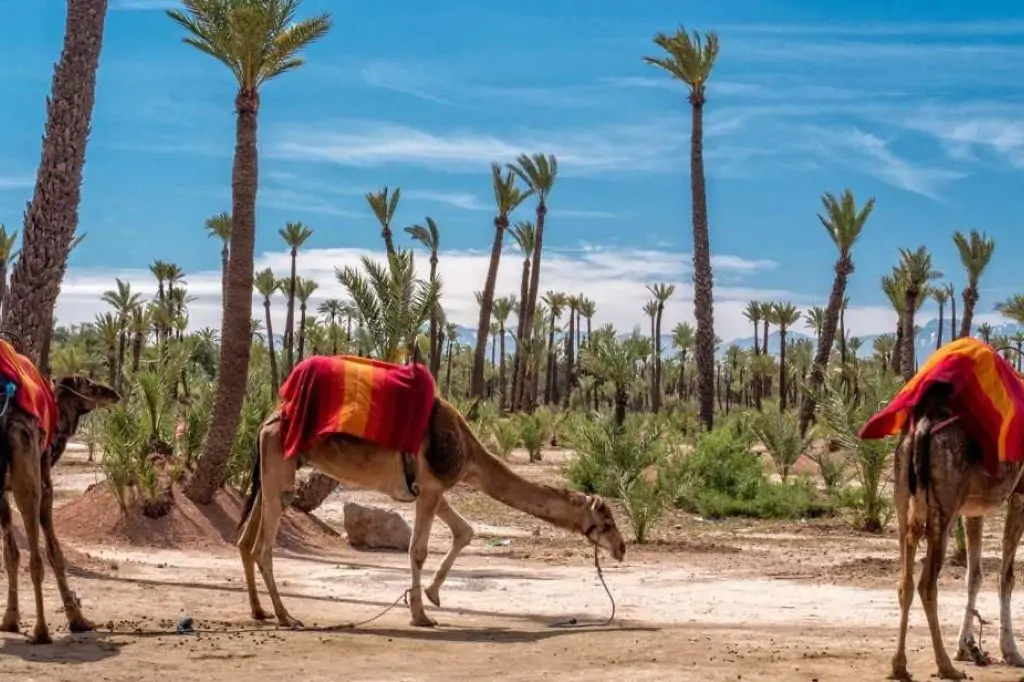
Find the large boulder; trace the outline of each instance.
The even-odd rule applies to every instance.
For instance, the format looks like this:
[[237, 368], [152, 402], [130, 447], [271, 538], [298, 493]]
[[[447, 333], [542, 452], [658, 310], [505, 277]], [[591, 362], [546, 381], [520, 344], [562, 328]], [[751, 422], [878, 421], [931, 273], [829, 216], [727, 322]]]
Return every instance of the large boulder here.
[[370, 507], [347, 501], [343, 508], [344, 524], [350, 546], [361, 549], [388, 549], [408, 551], [411, 540], [411, 530], [408, 524], [398, 513], [374, 507]]

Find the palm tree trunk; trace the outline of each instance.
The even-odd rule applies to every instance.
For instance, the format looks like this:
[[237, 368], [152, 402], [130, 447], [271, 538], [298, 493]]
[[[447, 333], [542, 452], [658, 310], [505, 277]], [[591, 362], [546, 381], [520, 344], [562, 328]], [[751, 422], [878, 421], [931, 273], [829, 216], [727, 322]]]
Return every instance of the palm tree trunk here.
[[942, 345], [944, 321], [944, 306], [941, 302], [939, 308], [938, 329], [935, 349], [938, 350]]
[[[841, 257], [836, 263], [833, 284], [826, 310], [812, 366], [809, 387], [805, 391], [800, 413], [800, 433], [805, 436], [813, 417], [816, 397], [824, 382], [825, 371], [834, 342], [848, 277], [855, 270], [851, 259]], [[755, 396], [759, 403], [759, 396]]]
[[779, 410], [784, 412], [787, 408], [787, 399], [788, 395], [787, 390], [786, 353], [786, 340], [787, 330], [784, 325], [779, 325], [780, 349], [780, 372], [779, 391], [780, 395]]
[[[429, 326], [430, 343], [429, 350], [430, 355], [429, 364], [429, 368], [432, 376], [436, 382], [438, 378], [440, 367], [440, 347], [438, 329], [438, 305], [431, 307]], [[433, 251], [430, 263], [430, 281], [434, 281], [436, 276], [437, 258], [436, 251]]]
[[251, 340], [251, 304], [254, 274], [253, 267], [255, 240], [255, 208], [258, 183], [257, 122], [260, 94], [256, 91], [240, 91], [236, 97], [237, 129], [232, 175], [232, 223], [227, 295], [224, 301], [217, 387], [209, 426], [201, 457], [194, 476], [183, 492], [194, 502], [207, 505], [224, 480], [228, 460], [240, 420], [250, 358]]
[[903, 324], [904, 336], [902, 345], [900, 349], [902, 374], [906, 381], [912, 379], [916, 371], [914, 359], [915, 349], [914, 316], [919, 291], [908, 286], [905, 292], [904, 310], [901, 316]]
[[222, 248], [221, 254], [222, 264], [222, 304], [227, 295], [227, 287], [229, 263], [229, 246], [227, 242], [225, 242]]
[[[541, 259], [542, 255], [544, 230], [547, 210], [545, 200], [540, 196], [536, 210], [536, 218], [535, 241], [529, 275], [528, 304], [525, 309], [526, 319], [519, 322], [525, 329], [524, 336], [531, 355], [533, 351], [532, 345], [533, 339], [534, 321], [537, 307]], [[534, 383], [535, 390], [539, 390], [538, 377], [534, 376]], [[525, 395], [520, 397], [520, 403], [525, 402]], [[530, 401], [536, 404], [536, 396]], [[521, 403], [520, 408], [525, 407]]]
[[482, 398], [484, 387], [484, 372], [486, 344], [493, 304], [494, 292], [503, 241], [504, 232], [508, 222], [507, 215], [494, 218], [495, 233], [487, 276], [482, 294], [471, 380], [471, 397]]
[[273, 396], [277, 395], [280, 379], [276, 354], [274, 346], [273, 330], [271, 314], [271, 298], [268, 296], [264, 298], [264, 307], [266, 320], [267, 334], [267, 339]]
[[133, 335], [132, 350], [132, 372], [133, 376], [139, 373], [141, 359], [141, 355], [144, 343], [143, 333], [137, 332]]
[[302, 305], [300, 308], [300, 315], [298, 323], [299, 333], [297, 353], [297, 361], [300, 362], [304, 359], [305, 341], [305, 330], [306, 310], [306, 306]]
[[574, 382], [574, 350], [575, 328], [575, 315], [574, 310], [570, 307], [569, 314], [569, 327], [568, 332], [565, 338], [566, 356], [566, 388], [563, 403], [564, 408], [568, 409]]
[[973, 319], [974, 308], [978, 300], [979, 296], [976, 285], [977, 284], [971, 283], [962, 291], [963, 304], [964, 303], [960, 330], [958, 339], [970, 336]]
[[957, 337], [957, 319], [956, 298], [955, 295], [950, 296], [951, 314], [950, 329], [951, 327], [951, 340], [955, 340]]
[[52, 332], [54, 308], [77, 226], [83, 170], [95, 98], [96, 77], [108, 5], [107, 0], [68, 0], [63, 48], [60, 59], [55, 68], [47, 110], [42, 149], [33, 196], [25, 214], [21, 254], [14, 268], [1, 326], [19, 339], [20, 351], [46, 368], [49, 359], [42, 356]]
[[507, 388], [506, 365], [505, 332], [504, 324], [502, 324], [500, 329], [499, 372], [499, 386], [500, 390], [499, 403], [499, 409], [504, 411], [506, 403]]
[[713, 288], [707, 208], [706, 187], [703, 158], [703, 94], [695, 92], [691, 94], [692, 114], [691, 151], [691, 188], [692, 200], [694, 288], [694, 309], [697, 326], [695, 336], [695, 352], [697, 357], [699, 410], [701, 420], [709, 431], [713, 428], [714, 410], [714, 347]]
[[655, 326], [654, 351], [655, 352], [654, 373], [654, 388], [652, 396], [652, 411], [658, 413], [661, 408], [662, 363], [661, 356], [661, 329], [663, 309], [659, 304]]
[[905, 331], [905, 321], [901, 310], [898, 317], [897, 328], [895, 336], [895, 345], [890, 360], [890, 369], [895, 374], [900, 374], [901, 372]]
[[294, 363], [294, 357], [293, 352], [294, 308], [296, 295], [297, 265], [297, 248], [291, 248], [291, 266], [288, 295], [288, 300], [286, 313], [285, 328], [283, 338], [284, 363], [285, 365], [284, 369], [286, 374], [290, 373]]
[[530, 256], [524, 258], [517, 323], [515, 356], [513, 362], [512, 398], [510, 408], [513, 413], [522, 409], [525, 376], [527, 367], [524, 352], [527, 330], [532, 328], [526, 326], [527, 312], [529, 306]]
[[546, 379], [545, 396], [545, 403], [549, 404], [553, 401], [556, 380], [557, 378], [557, 364], [555, 360], [554, 340], [555, 320], [554, 314], [552, 315], [549, 329], [548, 350]]
[[450, 398], [451, 392], [451, 376], [452, 354], [452, 347], [454, 342], [453, 340], [449, 340], [447, 348], [446, 374], [445, 383], [445, 395]]

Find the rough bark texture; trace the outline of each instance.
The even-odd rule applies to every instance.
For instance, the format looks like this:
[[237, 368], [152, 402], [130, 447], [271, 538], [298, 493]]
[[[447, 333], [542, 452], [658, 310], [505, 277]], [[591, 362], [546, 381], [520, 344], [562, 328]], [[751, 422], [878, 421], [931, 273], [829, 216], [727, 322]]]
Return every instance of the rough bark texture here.
[[[430, 371], [436, 382], [439, 376], [441, 352], [438, 325], [438, 305], [435, 305], [431, 311], [429, 325], [430, 345], [429, 350], [430, 354], [429, 365]], [[436, 270], [438, 261], [436, 250], [431, 253], [430, 266], [430, 282], [434, 281], [436, 274]]]
[[955, 340], [957, 338], [957, 317], [956, 300], [955, 295], [950, 297], [951, 319], [950, 323], [951, 331], [951, 340]]
[[976, 286], [972, 284], [964, 289], [962, 296], [964, 304], [962, 314], [961, 325], [958, 338], [970, 336], [973, 319], [973, 312], [979, 296]]
[[914, 318], [919, 290], [915, 287], [908, 286], [905, 293], [904, 309], [901, 315], [903, 334], [902, 344], [899, 350], [901, 357], [901, 366], [903, 377], [908, 382], [915, 373], [915, 366], [914, 357], [915, 347]]
[[[530, 273], [528, 295], [529, 303], [526, 309], [526, 319], [521, 323], [525, 330], [525, 342], [528, 352], [532, 354], [534, 350], [534, 343], [533, 332], [538, 296], [540, 271], [545, 223], [547, 211], [546, 203], [542, 196], [537, 205], [536, 211], [535, 242]], [[526, 392], [526, 383], [525, 379], [526, 369], [524, 362], [524, 366], [520, 370], [520, 384], [519, 409], [528, 408], [532, 409], [536, 402], [535, 394], [531, 395]], [[539, 388], [535, 377], [534, 386]]]
[[804, 393], [800, 416], [800, 435], [805, 435], [813, 417], [815, 406], [815, 399], [823, 384], [826, 368], [834, 341], [848, 278], [854, 271], [854, 265], [851, 259], [847, 256], [839, 259], [835, 266], [835, 275], [828, 303], [825, 311], [823, 323], [812, 367], [808, 389]]
[[195, 474], [186, 487], [185, 494], [194, 502], [207, 505], [215, 491], [224, 481], [226, 466], [240, 420], [250, 358], [254, 247], [255, 243], [255, 207], [258, 182], [257, 125], [260, 93], [243, 91], [237, 95], [235, 104], [237, 117], [236, 144], [232, 173], [232, 226], [230, 245], [229, 279], [223, 308], [218, 380], [209, 429]]
[[292, 502], [292, 506], [306, 513], [311, 513], [321, 506], [339, 484], [334, 479], [319, 472], [314, 472], [297, 488], [295, 496]]
[[714, 338], [712, 277], [705, 180], [703, 160], [703, 134], [702, 121], [704, 100], [701, 93], [693, 93], [690, 98], [692, 106], [691, 166], [692, 219], [693, 225], [694, 309], [697, 326], [695, 336], [695, 352], [698, 370], [698, 396], [700, 419], [709, 430], [713, 427], [714, 409]]
[[786, 346], [787, 328], [781, 324], [779, 329], [780, 347], [780, 351], [779, 406], [780, 411], [785, 411], [787, 408], [787, 381], [786, 358]]
[[495, 284], [499, 265], [504, 234], [508, 224], [508, 216], [499, 215], [494, 219], [495, 234], [487, 277], [482, 295], [471, 379], [471, 397], [484, 398], [484, 368], [486, 356], [486, 348], [492, 312]]
[[652, 411], [658, 413], [661, 407], [662, 393], [662, 360], [661, 331], [662, 317], [665, 305], [659, 302], [655, 324], [654, 345], [654, 377], [652, 397]]
[[83, 171], [95, 97], [96, 74], [100, 57], [108, 0], [68, 0], [64, 45], [53, 75], [51, 95], [47, 100], [47, 116], [34, 194], [25, 214], [21, 254], [13, 270], [3, 327], [17, 336], [22, 352], [39, 363], [52, 328], [54, 310], [77, 225]]
[[291, 265], [285, 325], [283, 340], [284, 368], [286, 377], [294, 365], [294, 350], [293, 333], [295, 321], [294, 317], [297, 277], [297, 248], [291, 248]]
[[526, 359], [527, 331], [533, 327], [526, 327], [525, 321], [528, 315], [531, 254], [524, 258], [517, 322], [515, 355], [513, 360], [512, 377], [512, 398], [510, 407], [511, 411], [515, 412], [521, 409], [524, 392], [524, 387], [527, 364]]
[[942, 345], [943, 336], [944, 318], [944, 305], [940, 302], [939, 308], [938, 329], [935, 347], [937, 351]]

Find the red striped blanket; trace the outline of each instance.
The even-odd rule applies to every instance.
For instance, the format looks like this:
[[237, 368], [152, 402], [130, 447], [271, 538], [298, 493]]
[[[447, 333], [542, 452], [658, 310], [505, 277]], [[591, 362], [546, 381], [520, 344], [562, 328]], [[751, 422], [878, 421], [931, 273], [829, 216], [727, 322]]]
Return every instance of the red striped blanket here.
[[[51, 384], [27, 357], [17, 353], [11, 344], [0, 338], [0, 376], [16, 386], [13, 396], [13, 402], [22, 410], [35, 418], [44, 434], [43, 447], [49, 447], [56, 428], [58, 411], [54, 392]], [[3, 400], [3, 382], [0, 382], [0, 400]]]

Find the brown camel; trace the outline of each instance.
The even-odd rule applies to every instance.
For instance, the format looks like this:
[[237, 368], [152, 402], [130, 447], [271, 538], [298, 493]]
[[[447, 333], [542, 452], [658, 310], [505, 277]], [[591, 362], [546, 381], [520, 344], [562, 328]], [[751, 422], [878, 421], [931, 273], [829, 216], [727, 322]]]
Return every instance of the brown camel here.
[[401, 502], [415, 502], [416, 508], [409, 554], [412, 574], [409, 601], [412, 625], [435, 626], [424, 610], [421, 589], [421, 573], [427, 554], [430, 527], [436, 514], [452, 528], [453, 542], [426, 592], [433, 603], [439, 605], [438, 591], [459, 551], [467, 545], [473, 534], [469, 524], [445, 501], [443, 494], [460, 481], [506, 504], [562, 528], [580, 533], [596, 546], [605, 549], [621, 562], [627, 549], [610, 510], [601, 498], [532, 483], [515, 474], [480, 443], [461, 414], [450, 403], [439, 398], [418, 455], [412, 460], [419, 492], [415, 497], [409, 492], [403, 455], [397, 452], [385, 450], [359, 439], [340, 435], [321, 440], [297, 457], [285, 458], [280, 415], [274, 412], [260, 427], [252, 488], [243, 517], [244, 529], [238, 541], [253, 618], [259, 620], [268, 618], [259, 602], [253, 568], [258, 566], [266, 584], [280, 625], [301, 628], [301, 623], [289, 615], [279, 595], [273, 575], [272, 553], [282, 514], [293, 493], [298, 458], [335, 480], [376, 489]]
[[0, 631], [18, 633], [20, 625], [18, 594], [18, 572], [20, 556], [13, 533], [11, 509], [6, 495], [7, 489], [12, 492], [22, 517], [30, 555], [30, 571], [33, 584], [37, 619], [31, 642], [38, 644], [51, 642], [44, 614], [42, 595], [43, 564], [39, 544], [39, 530], [41, 525], [46, 544], [46, 553], [54, 572], [71, 632], [91, 631], [94, 625], [84, 617], [77, 599], [68, 584], [64, 559], [53, 525], [53, 491], [51, 468], [60, 458], [81, 417], [92, 411], [118, 402], [121, 396], [113, 389], [79, 375], [60, 378], [54, 385], [58, 411], [57, 427], [49, 448], [42, 450], [43, 436], [37, 420], [17, 407], [12, 399], [0, 421], [0, 530], [4, 538], [3, 555], [8, 581], [8, 597]]
[[946, 403], [948, 384], [935, 384], [914, 409], [913, 432], [901, 434], [895, 457], [895, 499], [900, 547], [901, 571], [898, 590], [901, 613], [897, 650], [892, 660], [892, 678], [907, 680], [906, 640], [909, 611], [913, 601], [914, 561], [919, 540], [926, 538], [926, 552], [918, 588], [927, 618], [939, 677], [943, 679], [965, 679], [965, 673], [954, 667], [942, 642], [937, 609], [937, 581], [943, 564], [952, 525], [958, 515], [964, 516], [967, 545], [967, 601], [958, 641], [957, 660], [984, 663], [985, 655], [974, 640], [973, 631], [976, 599], [982, 583], [981, 564], [981, 543], [984, 518], [1009, 500], [1003, 538], [1000, 583], [1000, 647], [1005, 663], [1024, 668], [1024, 661], [1014, 640], [1010, 607], [1013, 586], [1015, 553], [1024, 528], [1024, 462], [1005, 462], [1000, 464], [998, 476], [993, 476], [982, 467], [980, 450]]

